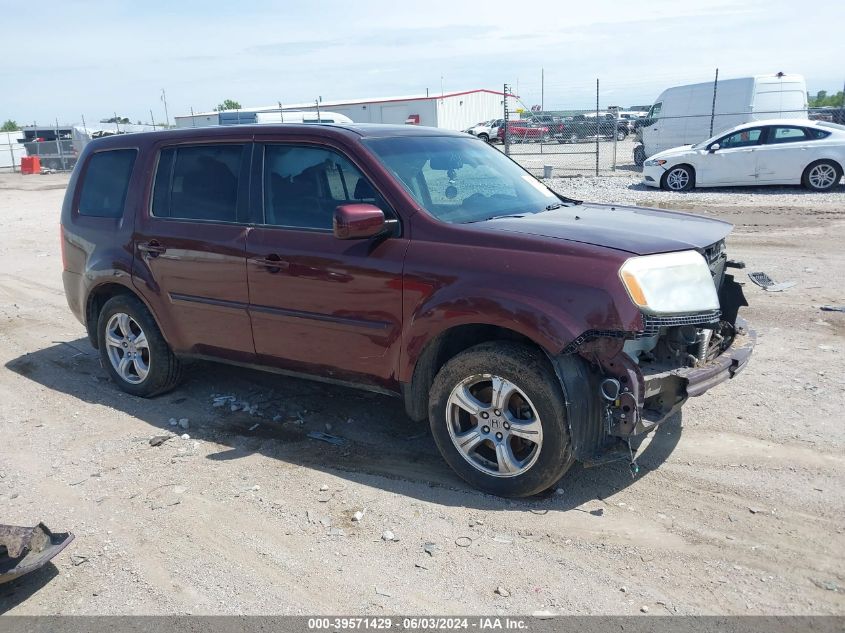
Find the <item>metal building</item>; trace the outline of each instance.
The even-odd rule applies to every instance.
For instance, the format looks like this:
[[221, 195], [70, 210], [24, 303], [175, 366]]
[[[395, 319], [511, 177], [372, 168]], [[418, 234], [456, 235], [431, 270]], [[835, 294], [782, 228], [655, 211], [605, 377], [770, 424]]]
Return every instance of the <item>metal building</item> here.
[[[502, 117], [505, 97], [504, 93], [485, 89], [478, 89], [437, 95], [419, 95], [383, 98], [328, 101], [320, 102], [319, 109], [347, 116], [355, 123], [411, 124], [455, 130], [464, 130], [479, 122]], [[256, 113], [280, 112], [279, 105], [256, 108], [248, 108], [224, 113], [208, 112], [175, 117], [176, 127], [198, 127], [250, 122], [254, 122]], [[282, 104], [281, 111], [316, 112], [318, 108], [316, 103]], [[513, 100], [508, 106], [514, 110], [517, 106], [513, 97], [507, 97]]]

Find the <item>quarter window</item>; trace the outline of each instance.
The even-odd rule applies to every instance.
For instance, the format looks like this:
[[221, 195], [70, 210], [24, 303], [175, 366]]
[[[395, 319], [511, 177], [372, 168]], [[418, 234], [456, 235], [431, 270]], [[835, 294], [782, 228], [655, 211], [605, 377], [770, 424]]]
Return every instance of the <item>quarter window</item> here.
[[387, 212], [387, 205], [358, 169], [347, 159], [333, 151], [319, 148], [281, 145], [269, 145], [265, 147], [264, 166], [264, 222], [269, 225], [311, 229], [331, 230], [335, 207], [345, 204], [370, 203]]
[[155, 217], [227, 222], [237, 222], [238, 196], [241, 168], [246, 150], [245, 146], [225, 144], [167, 148], [160, 152], [153, 195], [152, 213]]
[[770, 144], [777, 144], [803, 141], [808, 139], [804, 129], [795, 127], [771, 127], [768, 142]]
[[130, 178], [137, 153], [135, 149], [124, 149], [96, 152], [90, 159], [86, 169], [81, 191], [78, 211], [80, 215], [100, 217], [118, 218], [122, 216]]
[[725, 137], [719, 141], [720, 148], [725, 149], [752, 146], [759, 144], [762, 133], [762, 128], [755, 128], [740, 131]]

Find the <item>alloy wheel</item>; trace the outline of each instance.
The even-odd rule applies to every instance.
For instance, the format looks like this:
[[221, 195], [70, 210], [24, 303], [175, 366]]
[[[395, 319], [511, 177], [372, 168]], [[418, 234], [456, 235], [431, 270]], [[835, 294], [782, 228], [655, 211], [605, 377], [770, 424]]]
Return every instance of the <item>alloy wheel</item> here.
[[150, 351], [148, 342], [145, 334], [137, 321], [124, 312], [118, 312], [111, 316], [106, 325], [105, 340], [109, 361], [121, 379], [131, 384], [139, 384], [144, 381], [149, 373], [150, 363]]
[[688, 186], [690, 180], [690, 176], [687, 170], [683, 168], [675, 168], [668, 173], [666, 177], [666, 183], [669, 189], [676, 191], [680, 191], [684, 189]]
[[538, 459], [542, 445], [543, 435], [542, 425], [536, 409], [526, 394], [515, 384], [498, 376], [487, 374], [480, 374], [464, 379], [452, 390], [447, 403], [447, 423], [449, 436], [463, 458], [475, 468], [485, 474], [497, 477], [516, 477], [530, 469]]
[[812, 187], [816, 189], [826, 189], [830, 187], [834, 184], [837, 174], [836, 169], [831, 165], [823, 163], [813, 167], [808, 174], [808, 179]]

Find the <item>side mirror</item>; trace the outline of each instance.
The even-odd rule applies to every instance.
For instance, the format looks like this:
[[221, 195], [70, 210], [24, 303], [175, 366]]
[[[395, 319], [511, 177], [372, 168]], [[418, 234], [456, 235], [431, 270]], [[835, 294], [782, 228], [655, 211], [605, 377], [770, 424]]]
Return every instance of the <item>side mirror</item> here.
[[333, 219], [333, 234], [338, 239], [363, 239], [372, 237], [379, 234], [384, 230], [386, 222], [384, 212], [379, 208], [371, 204], [363, 203], [358, 203], [338, 206], [335, 211]]
[[709, 152], [712, 153], [713, 153], [720, 149], [720, 144], [718, 143], [713, 143], [709, 148]]

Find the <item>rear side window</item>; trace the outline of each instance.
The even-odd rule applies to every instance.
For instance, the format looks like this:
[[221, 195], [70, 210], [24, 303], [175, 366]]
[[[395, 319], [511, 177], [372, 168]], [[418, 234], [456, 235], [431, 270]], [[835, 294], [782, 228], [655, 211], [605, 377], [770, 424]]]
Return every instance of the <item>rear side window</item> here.
[[804, 129], [795, 127], [782, 127], [779, 126], [770, 128], [769, 144], [779, 144], [793, 142], [798, 142], [806, 140], [807, 136]]
[[118, 218], [122, 216], [129, 183], [137, 152], [133, 149], [123, 149], [97, 152], [90, 158], [85, 173], [80, 196], [78, 211], [80, 215], [97, 217]]
[[162, 218], [188, 219], [229, 222], [237, 222], [239, 182], [246, 146], [226, 144], [181, 147], [164, 149], [160, 152], [153, 194], [152, 215]]

